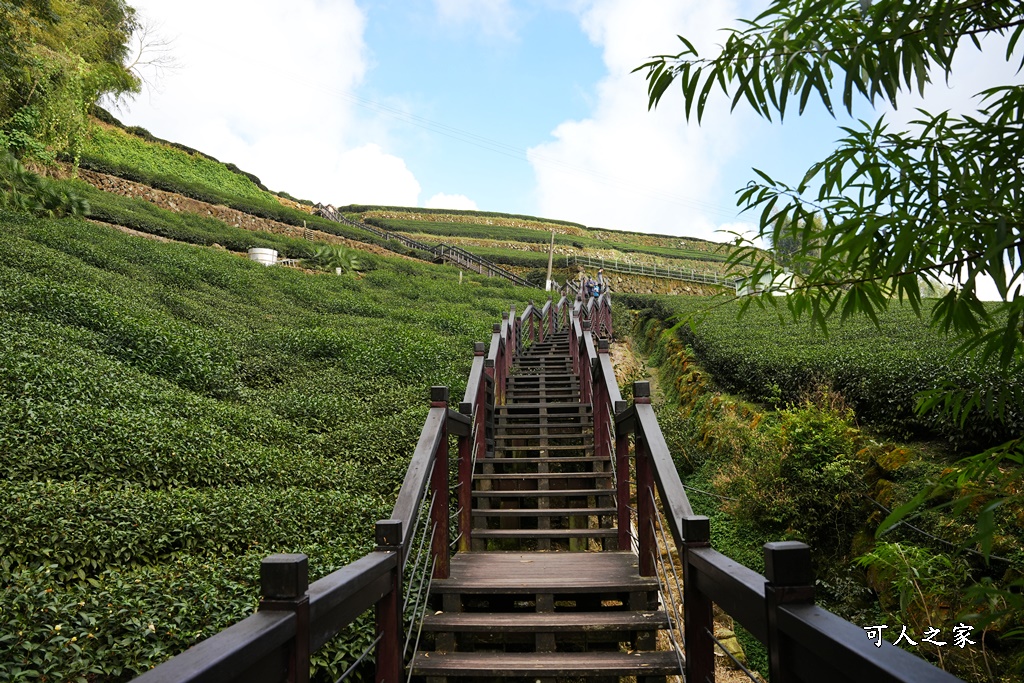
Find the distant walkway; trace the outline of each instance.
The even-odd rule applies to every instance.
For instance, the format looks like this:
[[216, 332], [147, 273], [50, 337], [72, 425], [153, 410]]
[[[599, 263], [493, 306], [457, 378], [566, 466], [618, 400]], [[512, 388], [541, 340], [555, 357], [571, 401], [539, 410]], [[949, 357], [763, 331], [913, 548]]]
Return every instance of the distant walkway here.
[[432, 254], [434, 261], [448, 263], [490, 277], [500, 277], [520, 286], [528, 287], [532, 286], [528, 281], [484, 258], [478, 256], [458, 247], [445, 244], [431, 245], [414, 240], [402, 234], [383, 230], [365, 223], [353, 221], [347, 218], [330, 205], [317, 204], [315, 207], [317, 214], [325, 218], [365, 230], [385, 240], [395, 240], [407, 247]]
[[636, 264], [616, 259], [593, 258], [585, 256], [574, 255], [566, 257], [567, 263], [571, 260], [574, 265], [595, 269], [600, 268], [610, 271], [625, 274], [676, 280], [703, 284], [725, 286], [735, 289], [740, 278], [728, 278], [715, 273], [701, 272], [691, 269], [680, 269], [653, 265]]

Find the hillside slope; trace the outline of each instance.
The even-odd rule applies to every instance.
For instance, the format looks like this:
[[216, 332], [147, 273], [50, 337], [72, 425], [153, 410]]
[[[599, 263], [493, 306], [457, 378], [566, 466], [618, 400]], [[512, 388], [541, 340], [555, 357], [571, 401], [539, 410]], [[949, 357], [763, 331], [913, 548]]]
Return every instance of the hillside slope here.
[[[0, 678], [7, 680], [125, 680], [252, 611], [257, 597], [258, 562], [271, 552], [306, 552], [314, 575], [321, 576], [369, 549], [374, 521], [387, 515], [425, 414], [428, 386], [445, 383], [458, 396], [471, 362], [471, 343], [488, 337], [490, 323], [525, 293], [495, 280], [460, 280], [452, 269], [382, 258], [367, 274], [338, 276], [262, 266], [217, 249], [144, 240], [78, 219], [46, 220], [1, 213], [0, 230], [0, 447], [5, 457], [0, 516]], [[325, 654], [321, 664], [335, 672], [361, 641], [353, 634]]]

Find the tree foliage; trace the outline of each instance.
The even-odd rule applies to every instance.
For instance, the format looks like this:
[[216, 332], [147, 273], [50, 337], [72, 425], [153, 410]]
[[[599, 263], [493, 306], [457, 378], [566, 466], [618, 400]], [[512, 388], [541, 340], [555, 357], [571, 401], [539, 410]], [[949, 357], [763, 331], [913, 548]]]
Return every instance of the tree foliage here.
[[[787, 301], [794, 314], [808, 313], [819, 326], [836, 310], [844, 317], [856, 312], [872, 317], [894, 297], [907, 300], [917, 309], [923, 302], [918, 276], [931, 280], [946, 278], [958, 284], [931, 309], [932, 320], [943, 329], [963, 335], [966, 347], [1011, 369], [1023, 370], [1024, 346], [1021, 335], [1023, 308], [1019, 280], [1024, 272], [1024, 168], [1024, 86], [1015, 83], [981, 92], [982, 108], [970, 117], [922, 113], [907, 131], [892, 129], [882, 121], [846, 131], [836, 151], [811, 167], [796, 185], [778, 181], [755, 169], [759, 177], [740, 192], [740, 205], [760, 212], [760, 236], [777, 242], [796, 237], [800, 246], [791, 256], [807, 275], [804, 285]], [[685, 37], [680, 54], [658, 56], [645, 64], [651, 106], [655, 107], [673, 82], [680, 83], [687, 114], [699, 120], [716, 85], [737, 105], [744, 100], [763, 117], [804, 109], [812, 95], [834, 112], [833, 89], [842, 86], [842, 108], [852, 112], [855, 93], [896, 105], [901, 92], [924, 91], [934, 72], [950, 75], [956, 51], [988, 34], [1009, 35], [1005, 57], [1015, 61], [1024, 24], [1024, 5], [1006, 0], [939, 2], [924, 0], [778, 0], [742, 30], [732, 30], [718, 55], [703, 58]], [[982, 306], [977, 295], [979, 279], [991, 276], [1006, 303], [994, 310]], [[734, 264], [752, 258], [759, 271], [774, 271], [778, 265], [748, 242], [731, 259]], [[1000, 396], [993, 410], [1021, 396]], [[795, 236], [789, 225], [805, 226]]]
[[[783, 182], [755, 169], [757, 177], [739, 192], [739, 205], [758, 214], [758, 237], [786, 245], [791, 269], [804, 275], [795, 292], [783, 300], [767, 296], [757, 300], [760, 305], [786, 305], [795, 319], [806, 315], [823, 330], [832, 316], [866, 315], [875, 321], [892, 300], [903, 300], [940, 329], [959, 338], [958, 354], [973, 354], [998, 370], [1006, 381], [972, 391], [947, 383], [922, 394], [919, 411], [937, 409], [962, 422], [978, 409], [998, 419], [1024, 404], [1023, 392], [1010, 379], [1024, 374], [1024, 145], [1024, 84], [1008, 83], [978, 93], [978, 111], [962, 115], [923, 112], [903, 130], [881, 120], [848, 127], [834, 152], [811, 166], [798, 182]], [[997, 49], [1002, 60], [1024, 68], [1024, 4], [1014, 0], [774, 0], [762, 14], [729, 32], [719, 52], [704, 56], [684, 36], [679, 54], [656, 56], [636, 69], [646, 73], [650, 107], [656, 107], [674, 82], [680, 86], [687, 118], [701, 119], [714, 92], [721, 90], [735, 108], [743, 102], [765, 119], [803, 111], [816, 99], [832, 114], [838, 107], [851, 114], [856, 98], [896, 106], [907, 93], [924, 93], [935, 79], [949, 78], [960, 49]], [[977, 543], [988, 553], [994, 532], [993, 511], [1011, 499], [1021, 504], [1020, 480], [1024, 470], [1024, 441], [1018, 439], [969, 459], [888, 519], [889, 525], [927, 500], [950, 501], [957, 511], [977, 511]], [[783, 266], [738, 234], [731, 264], [754, 263], [752, 278], [773, 277]], [[993, 280], [1002, 302], [985, 306], [979, 295], [980, 282]], [[925, 310], [930, 288], [920, 282], [953, 284]]]
[[37, 175], [26, 169], [9, 153], [0, 151], [0, 208], [32, 214], [41, 217], [57, 218], [69, 215], [81, 215], [89, 213], [89, 203], [67, 183], [55, 182]]
[[139, 90], [139, 80], [124, 66], [128, 41], [136, 27], [135, 12], [122, 0], [8, 0], [0, 3], [0, 147], [17, 155], [49, 160], [58, 151], [76, 156], [85, 131], [88, 107], [104, 94], [121, 95]]

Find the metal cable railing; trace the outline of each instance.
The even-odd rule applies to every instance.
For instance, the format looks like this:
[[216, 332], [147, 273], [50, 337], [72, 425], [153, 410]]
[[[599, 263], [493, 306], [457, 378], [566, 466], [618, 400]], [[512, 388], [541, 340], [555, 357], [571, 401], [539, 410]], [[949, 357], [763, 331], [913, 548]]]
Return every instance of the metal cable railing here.
[[383, 637], [383, 634], [379, 634], [363, 651], [356, 659], [334, 683], [341, 683], [347, 680], [350, 675], [366, 660], [372, 650], [376, 647]]
[[[655, 556], [656, 575], [662, 595], [668, 597], [668, 602], [665, 606], [670, 626], [668, 633], [679, 662], [680, 669], [684, 669], [684, 660], [685, 636], [683, 626], [684, 622], [683, 618], [684, 610], [682, 584], [674, 562], [666, 562], [665, 558], [671, 553], [661, 513], [653, 489], [649, 489], [656, 514], [650, 523], [656, 537], [659, 541], [651, 551]], [[667, 568], [671, 567], [671, 577]]]
[[570, 261], [575, 265], [581, 265], [593, 268], [600, 268], [619, 273], [667, 279], [672, 279], [701, 284], [708, 284], [735, 287], [741, 278], [728, 278], [713, 272], [698, 271], [693, 269], [683, 269], [661, 266], [654, 264], [649, 265], [626, 262], [615, 259], [605, 259], [574, 255], [565, 257], [568, 268]]
[[381, 229], [363, 222], [352, 221], [338, 212], [332, 206], [317, 205], [317, 210], [322, 217], [367, 231], [385, 240], [396, 240], [407, 247], [430, 253], [436, 257], [452, 262], [484, 275], [500, 277], [520, 286], [531, 286], [528, 281], [484, 258], [467, 251], [459, 247], [445, 244], [432, 245], [424, 243], [398, 233]]

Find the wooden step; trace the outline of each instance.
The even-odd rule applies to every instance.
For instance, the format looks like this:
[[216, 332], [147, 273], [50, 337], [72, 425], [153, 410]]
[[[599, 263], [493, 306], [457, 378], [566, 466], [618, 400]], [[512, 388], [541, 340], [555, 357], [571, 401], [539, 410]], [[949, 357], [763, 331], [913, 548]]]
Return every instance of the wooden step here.
[[551, 402], [579, 402], [579, 391], [567, 389], [546, 390], [536, 389], [516, 389], [506, 391], [506, 403], [538, 402], [544, 400]]
[[600, 538], [616, 538], [618, 534], [617, 528], [599, 528], [595, 529], [587, 528], [541, 529], [487, 529], [481, 528], [472, 530], [472, 538], [477, 540], [492, 539], [537, 539]]
[[681, 675], [680, 659], [675, 652], [638, 652], [628, 653], [617, 652], [549, 653], [510, 653], [488, 652], [417, 653], [411, 663], [413, 675], [440, 676], [485, 676], [490, 678], [532, 676], [560, 677], [567, 676], [579, 677], [653, 675]]
[[511, 434], [503, 433], [494, 435], [496, 440], [539, 440], [544, 439], [561, 441], [573, 439], [593, 441], [593, 433], [585, 434], [577, 430], [576, 432], [525, 434]]
[[[489, 551], [485, 552], [459, 552], [451, 558], [450, 579], [434, 579], [431, 590], [438, 593], [561, 594], [656, 591], [659, 585], [656, 577], [641, 577], [638, 572], [638, 559], [633, 553], [616, 551], [592, 552], [538, 552]], [[475, 535], [484, 530], [473, 530]]]
[[495, 444], [495, 452], [502, 451], [506, 452], [515, 451], [540, 451], [561, 452], [584, 451], [594, 451], [594, 443], [590, 444], [580, 444], [576, 445], [570, 444], [550, 444], [546, 445], [540, 444], [531, 445], [527, 444]]
[[478, 459], [477, 464], [490, 464], [499, 465], [522, 464], [530, 464], [545, 463], [553, 465], [562, 465], [566, 464], [603, 462], [608, 463], [611, 459], [607, 456], [579, 456], [553, 455], [551, 456], [535, 456], [513, 457], [492, 456]]
[[507, 387], [523, 388], [547, 385], [568, 388], [579, 388], [579, 382], [575, 375], [567, 374], [568, 375], [550, 376], [512, 376], [508, 378]]
[[614, 475], [610, 472], [604, 472], [588, 471], [586, 472], [555, 472], [537, 473], [533, 472], [523, 473], [476, 473], [472, 476], [474, 480], [520, 481], [533, 480], [556, 479], [611, 479]]
[[472, 498], [515, 498], [548, 497], [557, 497], [561, 496], [570, 497], [605, 496], [615, 496], [617, 492], [613, 489], [562, 489], [540, 490], [504, 490], [472, 491]]
[[589, 414], [592, 409], [592, 405], [576, 402], [558, 402], [537, 401], [528, 403], [520, 403], [513, 405], [502, 405], [495, 408], [496, 414], [510, 417], [525, 413], [529, 411], [550, 410], [549, 415], [561, 416], [562, 415]]
[[646, 612], [631, 611], [522, 613], [479, 613], [469, 612], [432, 614], [424, 617], [422, 624], [425, 631], [446, 632], [520, 633], [525, 632], [588, 632], [667, 629], [669, 625], [667, 614], [662, 610]]
[[495, 428], [495, 438], [558, 438], [562, 439], [575, 438], [581, 438], [594, 439], [594, 432], [588, 430], [585, 425], [543, 425], [539, 424], [535, 428], [528, 425], [507, 425]]
[[500, 517], [534, 517], [567, 516], [581, 517], [586, 516], [608, 516], [617, 514], [617, 507], [600, 507], [590, 508], [584, 507], [582, 508], [547, 508], [543, 509], [529, 508], [477, 509], [472, 510], [472, 517], [477, 518]]
[[[565, 430], [576, 430], [572, 432], [567, 431], [557, 433], [592, 434], [592, 425], [589, 421], [589, 416], [568, 416], [578, 419], [573, 422], [508, 422], [509, 417], [496, 422], [495, 433], [507, 433], [510, 429], [521, 430], [526, 429], [537, 430], [543, 428]], [[517, 416], [513, 419], [522, 420], [537, 416]]]

